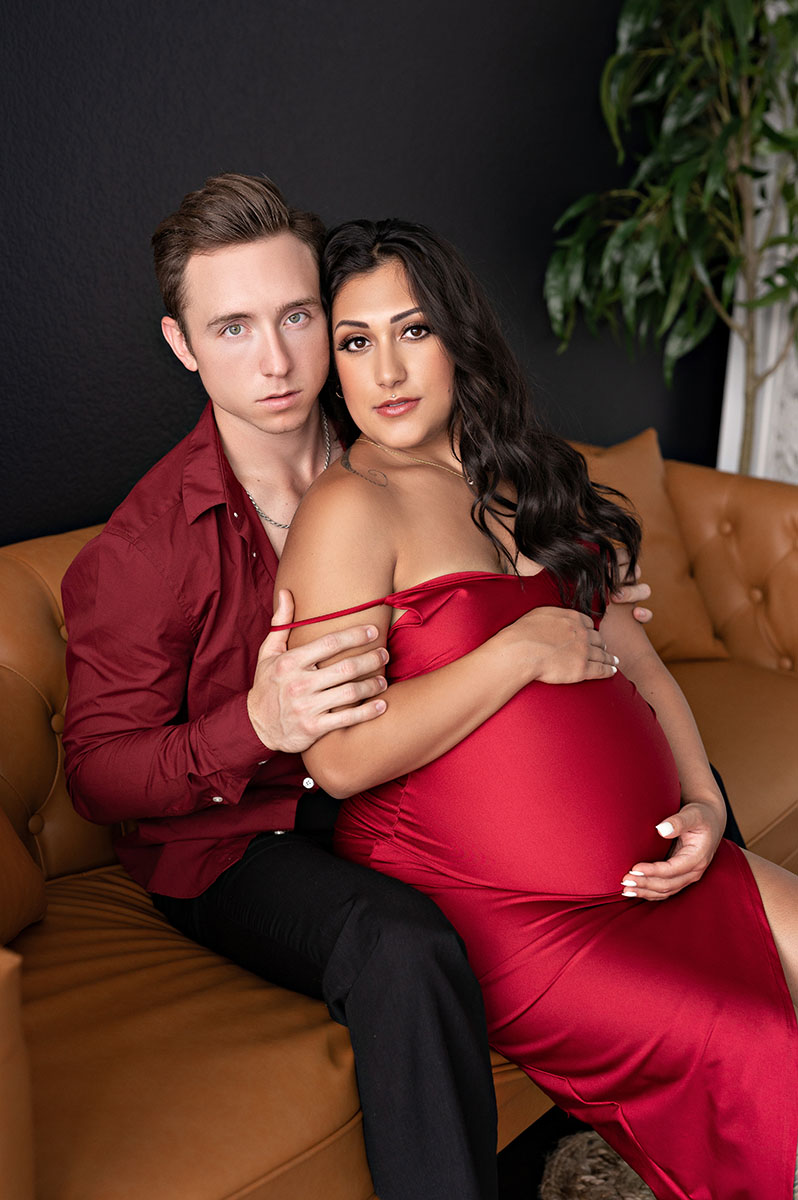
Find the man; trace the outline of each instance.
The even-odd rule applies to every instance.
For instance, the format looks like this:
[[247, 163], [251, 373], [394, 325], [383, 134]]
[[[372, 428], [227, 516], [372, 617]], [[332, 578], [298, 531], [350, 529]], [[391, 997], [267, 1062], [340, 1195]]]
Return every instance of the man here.
[[[382, 673], [386, 652], [368, 648], [377, 631], [362, 625], [288, 652], [285, 635], [268, 629], [291, 620], [292, 598], [283, 592], [272, 614], [274, 575], [291, 518], [309, 484], [342, 449], [338, 431], [318, 403], [328, 371], [327, 329], [319, 294], [318, 257], [323, 231], [317, 217], [289, 209], [269, 180], [223, 174], [188, 196], [153, 236], [155, 263], [166, 309], [162, 333], [183, 365], [200, 375], [210, 400], [196, 428], [144, 477], [71, 567], [63, 584], [70, 694], [64, 739], [69, 787], [78, 812], [101, 823], [136, 822], [116, 843], [120, 860], [176, 928], [273, 982], [325, 999], [332, 1016], [349, 1027], [355, 1054], [369, 1161], [380, 1200], [485, 1200], [496, 1196], [495, 1109], [481, 998], [456, 934], [429, 900], [395, 881], [336, 858], [328, 852], [334, 806], [305, 773], [299, 754], [331, 728], [377, 718], [391, 700]], [[499, 634], [494, 648], [505, 679], [495, 695], [496, 709], [525, 682]], [[430, 714], [443, 730], [455, 728], [472, 699], [466, 693], [452, 711]], [[484, 649], [474, 653], [474, 695], [484, 684]], [[333, 666], [323, 664], [339, 650], [358, 647], [359, 656]], [[534, 636], [534, 613], [513, 634]]]

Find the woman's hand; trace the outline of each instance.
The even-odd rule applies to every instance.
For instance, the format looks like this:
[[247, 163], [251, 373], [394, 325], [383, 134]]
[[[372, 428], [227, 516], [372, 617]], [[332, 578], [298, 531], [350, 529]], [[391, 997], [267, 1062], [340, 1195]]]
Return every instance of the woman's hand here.
[[673, 841], [675, 849], [666, 861], [651, 863], [637, 863], [624, 877], [622, 883], [622, 896], [650, 900], [664, 900], [700, 879], [712, 860], [725, 828], [725, 811], [720, 811], [717, 803], [708, 801], [694, 801], [685, 803], [679, 812], [667, 818], [656, 827], [663, 838]]
[[550, 684], [563, 684], [608, 678], [616, 673], [618, 658], [607, 652], [603, 637], [587, 616], [574, 610], [543, 606], [535, 609], [523, 616], [495, 637], [521, 640], [518, 649], [528, 670], [528, 681], [536, 680]]

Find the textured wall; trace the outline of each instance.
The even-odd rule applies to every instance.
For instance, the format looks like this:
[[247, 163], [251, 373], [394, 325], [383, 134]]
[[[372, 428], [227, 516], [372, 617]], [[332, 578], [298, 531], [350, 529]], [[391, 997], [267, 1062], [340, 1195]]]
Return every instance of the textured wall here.
[[4, 468], [0, 475], [0, 542], [103, 520], [137, 478], [190, 427], [203, 402], [199, 384], [170, 355], [157, 327], [161, 311], [150, 265], [149, 236], [160, 218], [209, 174], [228, 169], [272, 174], [295, 204], [314, 208], [332, 222], [359, 215], [398, 215], [427, 221], [460, 245], [486, 283], [557, 427], [566, 434], [609, 443], [654, 423], [669, 455], [710, 462], [715, 452], [723, 372], [722, 337], [682, 366], [673, 394], [664, 390], [655, 354], [631, 363], [612, 339], [580, 333], [568, 353], [558, 358], [541, 299], [541, 282], [554, 219], [577, 194], [614, 182], [615, 161], [595, 103], [599, 71], [611, 47], [619, 3], [602, 0], [509, 0], [379, 4], [337, 0], [156, 2], [5, 0], [2, 98], [6, 148], [2, 265], [6, 294], [1, 322]]

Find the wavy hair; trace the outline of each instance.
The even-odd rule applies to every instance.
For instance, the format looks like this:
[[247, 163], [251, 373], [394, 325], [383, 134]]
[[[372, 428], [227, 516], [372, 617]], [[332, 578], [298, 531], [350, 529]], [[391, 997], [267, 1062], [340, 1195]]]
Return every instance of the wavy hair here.
[[[410, 292], [454, 364], [454, 399], [448, 429], [451, 445], [476, 493], [470, 513], [479, 530], [494, 544], [501, 559], [515, 569], [514, 559], [488, 526], [488, 514], [510, 530], [521, 553], [549, 570], [557, 581], [563, 600], [588, 613], [604, 613], [610, 592], [622, 583], [615, 546], [623, 546], [631, 559], [627, 579], [632, 577], [640, 545], [640, 526], [633, 514], [615, 500], [626, 501], [619, 491], [590, 481], [583, 456], [544, 426], [534, 410], [523, 373], [502, 332], [485, 293], [457, 249], [425, 226], [390, 219], [377, 222], [362, 220], [345, 223], [329, 233], [322, 256], [322, 281], [328, 313], [339, 290], [351, 277], [370, 273], [387, 261], [398, 259], [405, 271]], [[508, 484], [517, 499], [507, 494]]]

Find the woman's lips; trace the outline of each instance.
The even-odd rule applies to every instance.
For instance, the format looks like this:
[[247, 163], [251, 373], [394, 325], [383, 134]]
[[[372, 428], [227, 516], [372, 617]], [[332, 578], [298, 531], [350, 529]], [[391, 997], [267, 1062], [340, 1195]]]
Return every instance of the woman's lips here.
[[402, 415], [412, 410], [420, 402], [420, 398], [398, 397], [394, 400], [389, 400], [378, 406], [375, 411], [380, 414], [390, 417], [394, 417]]

